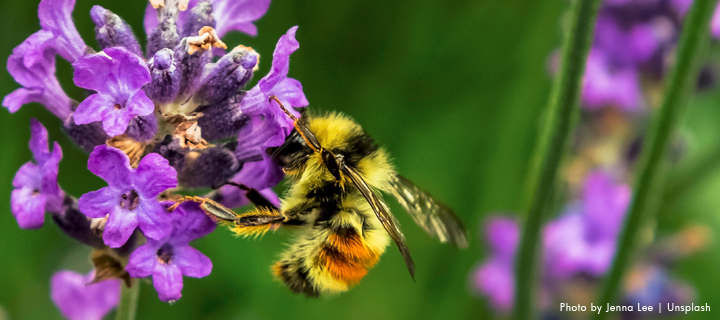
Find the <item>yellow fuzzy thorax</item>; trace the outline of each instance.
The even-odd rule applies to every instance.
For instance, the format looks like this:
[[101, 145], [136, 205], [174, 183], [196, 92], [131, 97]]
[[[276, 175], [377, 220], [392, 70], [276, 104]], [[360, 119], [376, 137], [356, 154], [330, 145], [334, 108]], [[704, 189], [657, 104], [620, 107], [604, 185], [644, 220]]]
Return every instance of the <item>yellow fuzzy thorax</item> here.
[[[321, 146], [328, 150], [342, 150], [347, 147], [348, 142], [351, 138], [363, 134], [363, 128], [350, 118], [340, 113], [333, 112], [320, 116], [307, 116], [309, 128], [315, 135]], [[396, 174], [385, 149], [380, 148], [371, 154], [363, 158], [356, 164], [356, 168], [370, 186], [377, 190], [388, 191], [391, 180]], [[312, 189], [320, 187], [335, 179], [326, 167], [319, 153], [315, 153], [310, 156], [301, 170], [293, 172], [287, 172], [289, 176], [295, 179], [296, 183], [293, 189], [299, 193], [304, 193]], [[344, 177], [340, 184], [344, 187], [350, 186], [351, 182], [348, 177]]]

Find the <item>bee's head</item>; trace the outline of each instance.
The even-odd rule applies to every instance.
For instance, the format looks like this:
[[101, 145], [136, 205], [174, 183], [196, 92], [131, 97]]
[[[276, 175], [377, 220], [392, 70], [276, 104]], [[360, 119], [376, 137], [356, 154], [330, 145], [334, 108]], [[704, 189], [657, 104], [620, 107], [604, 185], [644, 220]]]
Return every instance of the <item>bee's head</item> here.
[[[274, 95], [270, 99], [278, 103], [279, 107], [293, 120], [295, 129], [291, 134], [283, 145], [272, 151], [274, 157], [281, 156], [281, 153], [288, 154], [297, 152], [297, 147], [290, 147], [290, 145], [300, 142], [304, 142], [304, 146], [309, 147], [312, 152], [320, 157], [321, 161], [332, 175], [336, 181], [340, 181], [342, 177], [339, 169], [344, 165], [344, 155], [337, 155], [332, 151], [324, 147], [320, 142], [318, 138], [308, 125], [304, 118], [299, 119], [289, 112]], [[289, 150], [285, 149], [292, 148]]]

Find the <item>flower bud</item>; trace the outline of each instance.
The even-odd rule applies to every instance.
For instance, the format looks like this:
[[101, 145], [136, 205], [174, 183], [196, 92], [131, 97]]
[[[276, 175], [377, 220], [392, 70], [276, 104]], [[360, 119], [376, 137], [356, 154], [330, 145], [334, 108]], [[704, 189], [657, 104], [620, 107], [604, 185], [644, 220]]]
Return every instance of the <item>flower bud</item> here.
[[142, 52], [137, 39], [133, 33], [132, 29], [122, 18], [110, 11], [98, 5], [94, 5], [91, 10], [91, 17], [95, 25], [96, 37], [97, 41], [103, 49], [118, 46], [122, 46], [126, 48], [131, 52], [142, 57]]
[[145, 93], [154, 101], [160, 103], [169, 103], [175, 100], [180, 88], [181, 80], [181, 75], [178, 66], [175, 65], [172, 50], [165, 48], [156, 52], [152, 59], [148, 62], [152, 80], [149, 84], [145, 86]]
[[207, 75], [205, 75], [194, 97], [196, 103], [203, 105], [214, 104], [227, 99], [233, 95], [251, 79], [253, 74], [253, 69], [257, 65], [258, 57], [257, 53], [250, 48], [239, 46], [224, 56], [216, 63], [212, 67]]
[[209, 141], [214, 141], [237, 136], [242, 128], [247, 124], [250, 119], [248, 115], [243, 114], [240, 109], [240, 102], [244, 95], [244, 91], [233, 96], [228, 99], [217, 104], [202, 106], [197, 109], [198, 112], [202, 112], [205, 115], [197, 121], [202, 130], [202, 138]]
[[212, 14], [213, 12], [213, 7], [210, 1], [205, 0], [199, 3], [191, 10], [189, 19], [187, 19], [185, 23], [182, 27], [182, 37], [195, 36], [201, 28], [207, 26], [215, 28], [216, 22]]
[[191, 54], [189, 53], [190, 47], [188, 44], [188, 38], [183, 38], [175, 49], [174, 52], [174, 60], [180, 74], [180, 84], [178, 94], [178, 98], [183, 100], [192, 95], [198, 87], [205, 65], [211, 61], [212, 55], [210, 51], [202, 50], [195, 51]]
[[242, 169], [242, 163], [237, 160], [232, 149], [234, 149], [236, 143], [232, 143], [225, 145], [206, 149], [199, 152], [192, 152], [186, 155], [185, 164], [182, 170], [179, 178], [181, 183], [188, 187], [211, 187], [220, 185], [233, 177], [238, 172]]
[[168, 49], [172, 49], [176, 47], [180, 39], [177, 28], [176, 19], [172, 18], [166, 18], [156, 26], [148, 36], [147, 51], [147, 57], [151, 57], [156, 54], [159, 50], [167, 48]]
[[70, 196], [65, 196], [63, 203], [63, 208], [61, 214], [52, 214], [52, 219], [63, 232], [72, 238], [84, 244], [97, 249], [101, 249], [106, 247], [100, 234], [95, 233], [91, 228], [90, 220], [83, 214], [79, 210], [77, 200]]
[[132, 119], [129, 123], [126, 133], [129, 137], [137, 141], [142, 142], [147, 142], [153, 139], [158, 131], [158, 125], [154, 113], [146, 116], [137, 116]]
[[70, 138], [79, 146], [89, 153], [92, 152], [95, 146], [105, 144], [106, 140], [110, 138], [105, 132], [101, 122], [93, 122], [88, 124], [76, 125], [73, 118], [73, 114], [64, 122], [64, 129]]

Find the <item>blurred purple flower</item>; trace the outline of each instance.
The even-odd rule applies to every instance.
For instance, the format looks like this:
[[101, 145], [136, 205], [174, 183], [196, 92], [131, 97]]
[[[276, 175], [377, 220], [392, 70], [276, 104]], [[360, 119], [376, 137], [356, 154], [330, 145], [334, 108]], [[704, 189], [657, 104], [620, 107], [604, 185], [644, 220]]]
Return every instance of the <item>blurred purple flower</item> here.
[[486, 239], [489, 245], [490, 252], [490, 256], [487, 261], [474, 271], [473, 276], [473, 287], [480, 292], [488, 297], [493, 308], [501, 312], [507, 312], [512, 309], [514, 296], [514, 257], [520, 237], [519, 228], [516, 220], [505, 217], [496, 216], [488, 219], [485, 226]]
[[720, 6], [719, 4], [716, 8], [711, 21], [711, 32], [713, 37], [717, 39], [720, 39]]
[[672, 278], [665, 267], [652, 264], [640, 264], [632, 269], [628, 274], [625, 287], [627, 288], [623, 300], [630, 304], [653, 305], [673, 303], [677, 305], [686, 305], [692, 303], [695, 297], [695, 292], [692, 286]]
[[582, 97], [583, 106], [587, 109], [592, 110], [598, 109], [604, 106], [613, 105], [623, 110], [630, 111], [639, 111], [642, 107], [642, 94], [638, 77], [637, 70], [633, 67], [615, 68], [611, 67], [608, 57], [602, 52], [598, 50], [591, 49], [587, 62], [586, 68], [583, 80]]
[[580, 272], [586, 272], [594, 276], [601, 276], [608, 270], [614, 256], [617, 239], [626, 211], [631, 199], [631, 192], [628, 186], [623, 184], [615, 184], [604, 172], [594, 171], [588, 176], [584, 185], [582, 202], [580, 211], [572, 210], [545, 226], [543, 233], [545, 268], [549, 275], [555, 278], [566, 278]]
[[2, 103], [11, 113], [16, 112], [22, 105], [33, 102], [41, 103], [52, 113], [62, 120], [66, 119], [72, 112], [70, 99], [65, 93], [61, 87], [55, 74], [55, 50], [51, 48], [41, 50], [37, 49], [42, 47], [42, 43], [53, 37], [52, 32], [41, 30], [32, 35], [14, 49], [7, 62], [7, 70], [22, 87], [5, 96]]
[[[212, 0], [213, 10], [212, 14], [216, 24], [215, 28], [219, 37], [223, 37], [227, 32], [235, 30], [243, 32], [253, 36], [257, 35], [257, 29], [253, 22], [263, 16], [269, 8], [270, 0]], [[156, 10], [149, 3], [145, 12], [144, 25], [146, 34], [150, 34], [158, 24]], [[201, 0], [189, 0], [188, 9], [179, 13], [177, 24], [181, 27], [185, 25], [191, 14], [192, 10]]]
[[11, 196], [11, 210], [20, 227], [24, 229], [31, 229], [40, 228], [43, 224], [45, 211], [58, 213], [61, 211], [64, 193], [59, 187], [57, 182], [58, 168], [62, 155], [62, 151], [58, 142], [54, 143], [52, 153], [48, 147], [48, 132], [37, 119], [31, 119], [31, 137], [29, 145], [36, 163], [27, 162], [17, 172], [13, 180], [14, 189]]
[[[168, 214], [172, 222], [172, 232], [168, 235], [159, 240], [149, 239], [146, 244], [136, 249], [131, 255], [126, 269], [131, 276], [137, 278], [152, 276], [154, 286], [161, 300], [167, 302], [180, 299], [183, 285], [183, 275], [190, 277], [201, 278], [210, 274], [212, 269], [212, 261], [199, 251], [188, 245], [190, 241], [204, 236], [210, 233], [215, 229], [216, 225], [199, 207], [197, 203], [186, 202]], [[167, 209], [173, 202], [162, 203]]]
[[102, 52], [85, 56], [74, 63], [74, 81], [77, 86], [97, 92], [82, 101], [73, 115], [75, 124], [87, 124], [98, 121], [102, 121], [104, 129], [108, 135], [113, 136], [123, 134], [127, 128], [130, 121], [133, 117], [151, 115], [154, 111], [155, 105], [142, 88], [147, 83], [151, 80], [150, 73], [147, 65], [142, 58], [122, 47], [107, 48]]
[[613, 17], [606, 15], [601, 15], [597, 20], [593, 49], [602, 51], [613, 65], [622, 66], [633, 66], [638, 63], [646, 61], [659, 49], [659, 39], [657, 39], [652, 25], [648, 23], [637, 23], [628, 28], [624, 28], [619, 25]]
[[82, 195], [78, 201], [80, 212], [91, 218], [102, 218], [108, 215], [108, 219], [103, 234], [103, 241], [109, 246], [114, 248], [123, 246], [138, 225], [147, 238], [159, 240], [168, 235], [171, 230], [170, 218], [166, 215], [156, 198], [161, 192], [177, 186], [177, 171], [168, 164], [168, 160], [155, 153], [148, 154], [139, 163], [137, 169], [131, 168], [128, 157], [122, 151], [103, 145], [95, 147], [88, 160], [88, 169], [93, 173], [106, 181], [109, 186]]
[[120, 298], [120, 290], [121, 282], [117, 279], [107, 280], [93, 284], [89, 284], [94, 278], [94, 270], [87, 275], [82, 275], [72, 271], [64, 270], [54, 274], [51, 281], [51, 298], [64, 317], [71, 320], [100, 320], [108, 313], [118, 305]]

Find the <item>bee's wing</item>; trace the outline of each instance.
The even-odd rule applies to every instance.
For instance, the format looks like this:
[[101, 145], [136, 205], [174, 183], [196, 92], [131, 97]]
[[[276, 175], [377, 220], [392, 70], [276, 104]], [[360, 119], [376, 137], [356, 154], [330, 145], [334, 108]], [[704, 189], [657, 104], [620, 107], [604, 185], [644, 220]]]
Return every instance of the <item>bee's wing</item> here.
[[456, 244], [459, 247], [463, 248], [468, 246], [467, 234], [462, 222], [448, 206], [434, 199], [430, 194], [416, 186], [412, 181], [398, 174], [397, 177], [391, 184], [391, 192], [418, 225], [426, 231], [430, 236], [438, 238], [442, 242], [448, 242]]
[[399, 249], [404, 259], [411, 276], [414, 281], [415, 266], [406, 244], [404, 236], [396, 224], [393, 216], [387, 212], [386, 206], [376, 195], [360, 175], [355, 169], [345, 165], [341, 165], [342, 172], [349, 177], [354, 184], [360, 191], [366, 199], [385, 229], [394, 241]]

